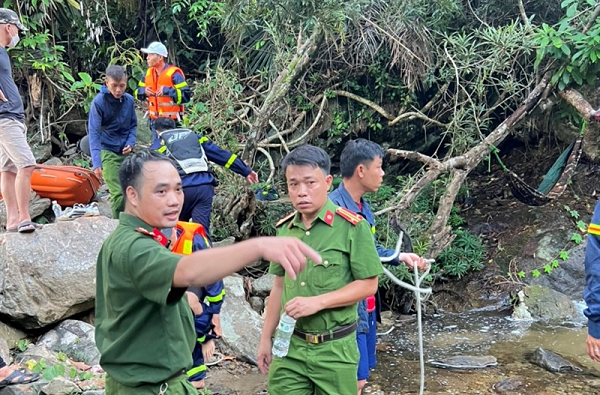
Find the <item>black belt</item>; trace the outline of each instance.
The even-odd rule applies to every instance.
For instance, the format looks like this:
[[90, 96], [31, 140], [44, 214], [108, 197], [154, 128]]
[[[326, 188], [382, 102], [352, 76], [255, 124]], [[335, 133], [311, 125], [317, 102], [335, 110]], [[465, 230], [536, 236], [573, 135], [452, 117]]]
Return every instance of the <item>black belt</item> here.
[[331, 331], [319, 334], [314, 334], [303, 332], [299, 330], [295, 329], [293, 333], [307, 342], [312, 344], [316, 344], [323, 343], [328, 341], [342, 338], [354, 333], [357, 327], [357, 323], [355, 322], [345, 326], [339, 327]]

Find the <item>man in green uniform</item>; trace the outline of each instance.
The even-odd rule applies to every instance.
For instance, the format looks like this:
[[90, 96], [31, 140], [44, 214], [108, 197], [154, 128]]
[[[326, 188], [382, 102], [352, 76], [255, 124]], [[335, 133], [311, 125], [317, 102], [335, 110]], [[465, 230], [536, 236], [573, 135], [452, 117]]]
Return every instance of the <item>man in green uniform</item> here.
[[163, 394], [172, 395], [197, 394], [196, 390], [188, 383], [185, 371], [192, 366], [192, 351], [195, 340], [193, 317], [185, 295], [186, 287], [210, 284], [261, 258], [280, 263], [289, 276], [293, 277], [305, 267], [307, 258], [322, 261], [318, 254], [296, 238], [255, 238], [231, 246], [204, 250], [188, 255], [178, 255], [168, 250], [168, 239], [158, 229], [173, 228], [178, 220], [183, 201], [183, 194], [181, 180], [174, 165], [167, 157], [155, 152], [142, 151], [127, 157], [121, 166], [119, 176], [125, 199], [125, 211], [120, 214], [119, 225], [103, 244], [97, 260], [96, 319], [96, 343], [101, 353], [100, 364], [106, 372], [106, 395], [121, 395]]
[[[382, 267], [377, 254], [368, 223], [351, 211], [335, 206], [328, 198], [327, 194], [332, 181], [329, 156], [322, 149], [308, 145], [297, 148], [285, 157], [281, 165], [286, 177], [290, 200], [297, 211], [277, 224], [278, 236], [291, 236], [301, 239], [321, 254], [322, 263], [309, 261], [304, 271], [294, 279], [287, 275], [272, 261], [269, 271], [277, 276], [270, 296], [258, 354], [259, 369], [264, 373], [268, 372], [269, 393], [273, 395], [320, 395], [357, 394], [356, 373], [359, 355], [356, 340], [357, 302], [377, 292], [378, 275], [382, 273]], [[273, 357], [271, 350], [273, 336], [282, 311], [297, 320], [287, 356], [283, 358]]]

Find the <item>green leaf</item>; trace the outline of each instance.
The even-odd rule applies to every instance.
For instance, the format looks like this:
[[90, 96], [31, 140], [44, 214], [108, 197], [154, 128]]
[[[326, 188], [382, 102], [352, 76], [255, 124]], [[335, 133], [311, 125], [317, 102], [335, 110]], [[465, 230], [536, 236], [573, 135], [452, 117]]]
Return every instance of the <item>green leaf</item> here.
[[62, 71], [62, 75], [63, 75], [65, 79], [72, 83], [76, 82], [75, 81], [74, 77], [70, 73], [66, 71]]
[[517, 274], [519, 278], [524, 278], [526, 275], [527, 274], [523, 271], [519, 271], [521, 272], [517, 272], [519, 273]]
[[559, 264], [558, 260], [554, 260], [550, 262], [552, 263], [550, 264], [552, 268], [558, 268], [559, 266]]
[[568, 259], [569, 257], [569, 255], [567, 251], [562, 250], [559, 254], [560, 259], [564, 260], [563, 261]]
[[90, 85], [92, 82], [92, 80], [91, 76], [87, 73], [83, 72], [79, 72], [78, 75], [85, 85]]
[[571, 18], [576, 14], [577, 10], [577, 4], [576, 2], [572, 4], [571, 4], [567, 10], [566, 12], [566, 16], [569, 18]]
[[580, 216], [578, 212], [579, 211], [574, 210], [572, 210], [571, 209], [570, 214], [573, 218], [578, 219]]
[[534, 269], [532, 272], [532, 276], [535, 278], [538, 278], [541, 274], [539, 270], [538, 269]]
[[588, 231], [587, 230], [588, 227], [586, 223], [580, 220], [576, 223], [577, 228], [582, 232]]
[[566, 56], [570, 56], [571, 54], [570, 48], [566, 45], [562, 45], [560, 48], [562, 51]]
[[581, 234], [577, 233], [573, 233], [571, 237], [571, 241], [572, 241], [579, 245], [582, 241], [582, 237]]
[[550, 274], [552, 271], [552, 269], [550, 265], [544, 265], [543, 269], [545, 273]]

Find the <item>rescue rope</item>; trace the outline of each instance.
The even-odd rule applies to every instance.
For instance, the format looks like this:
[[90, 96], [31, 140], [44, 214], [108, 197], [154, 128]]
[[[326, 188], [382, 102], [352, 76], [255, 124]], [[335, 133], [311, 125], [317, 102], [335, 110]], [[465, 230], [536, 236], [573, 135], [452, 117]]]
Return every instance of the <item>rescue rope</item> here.
[[[414, 285], [405, 282], [400, 280], [391, 273], [387, 268], [383, 267], [384, 273], [396, 284], [406, 289], [413, 291], [415, 295], [416, 301], [418, 336], [420, 361], [420, 388], [419, 395], [423, 395], [424, 391], [425, 375], [423, 341], [422, 316], [421, 302], [425, 301], [432, 293], [432, 288], [420, 288], [421, 283], [429, 273], [431, 266], [431, 264], [435, 262], [432, 258], [425, 261], [430, 264], [429, 266], [420, 277], [417, 265], [413, 265], [414, 279]], [[401, 251], [403, 236], [403, 232], [400, 232], [399, 238], [393, 255], [389, 257], [381, 257], [380, 259], [382, 263], [387, 263], [397, 258]]]

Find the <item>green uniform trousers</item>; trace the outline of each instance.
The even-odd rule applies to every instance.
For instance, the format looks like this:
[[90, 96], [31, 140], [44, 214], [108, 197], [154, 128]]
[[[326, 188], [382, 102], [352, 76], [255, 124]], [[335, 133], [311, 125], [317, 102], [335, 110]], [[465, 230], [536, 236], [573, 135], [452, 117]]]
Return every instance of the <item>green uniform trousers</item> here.
[[121, 384], [114, 380], [111, 376], [107, 375], [105, 382], [105, 394], [108, 395], [185, 395], [197, 395], [198, 391], [189, 383], [186, 376], [182, 374], [161, 384], [150, 384], [137, 387], [129, 387]]
[[343, 338], [318, 344], [311, 344], [292, 334], [288, 355], [284, 358], [274, 357], [269, 369], [268, 388], [270, 395], [353, 395], [358, 392], [356, 371], [358, 366], [359, 354], [357, 345], [355, 331], [349, 335]]
[[101, 157], [103, 177], [109, 191], [110, 195], [112, 214], [112, 219], [119, 219], [119, 215], [124, 209], [124, 199], [119, 178], [119, 170], [121, 163], [125, 160], [125, 155], [118, 155], [110, 151], [102, 150], [101, 153]]

